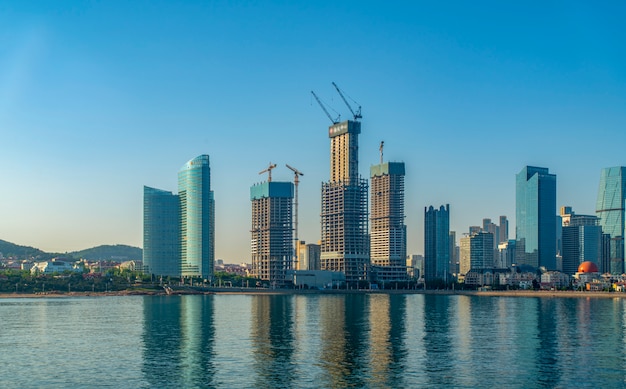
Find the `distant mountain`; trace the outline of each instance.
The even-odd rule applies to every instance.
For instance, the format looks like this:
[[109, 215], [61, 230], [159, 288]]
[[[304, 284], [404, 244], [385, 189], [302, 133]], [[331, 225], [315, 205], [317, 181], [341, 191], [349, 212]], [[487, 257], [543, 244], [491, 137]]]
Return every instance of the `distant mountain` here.
[[58, 254], [52, 253], [47, 253], [36, 248], [28, 246], [23, 246], [12, 243], [2, 240], [0, 240], [0, 253], [5, 257], [29, 258], [33, 257], [43, 259], [47, 259], [57, 255]]
[[124, 245], [102, 245], [96, 247], [74, 252], [68, 254], [77, 259], [81, 258], [91, 260], [113, 260], [117, 261], [136, 260], [142, 260], [142, 249], [135, 247]]
[[36, 248], [26, 246], [22, 246], [2, 240], [0, 240], [0, 252], [5, 257], [16, 257], [20, 259], [33, 258], [40, 260], [48, 260], [52, 258], [61, 256], [68, 257], [70, 256], [77, 259], [100, 260], [114, 260], [119, 262], [129, 260], [142, 260], [142, 249], [135, 247], [124, 245], [104, 245], [79, 251], [64, 254], [56, 253], [48, 253]]

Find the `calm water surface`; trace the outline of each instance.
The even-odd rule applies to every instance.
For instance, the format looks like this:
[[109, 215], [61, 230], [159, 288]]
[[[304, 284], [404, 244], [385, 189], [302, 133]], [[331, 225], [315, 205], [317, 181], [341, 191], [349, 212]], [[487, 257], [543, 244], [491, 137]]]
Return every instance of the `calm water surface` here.
[[484, 297], [474, 296], [382, 295], [248, 295], [97, 297], [46, 299], [0, 299], [0, 387], [211, 388], [315, 388], [516, 387], [626, 387], [626, 305], [623, 299]]

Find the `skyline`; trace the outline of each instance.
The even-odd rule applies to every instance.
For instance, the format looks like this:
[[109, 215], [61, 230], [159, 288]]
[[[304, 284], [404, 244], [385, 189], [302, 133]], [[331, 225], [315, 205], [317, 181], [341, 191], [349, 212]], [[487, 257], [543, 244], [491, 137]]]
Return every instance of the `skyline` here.
[[543, 166], [557, 176], [557, 207], [571, 205], [577, 213], [594, 215], [601, 168], [626, 165], [622, 152], [626, 139], [626, 54], [623, 48], [626, 28], [621, 21], [626, 5], [609, 3], [601, 9], [580, 3], [507, 5], [487, 2], [475, 9], [469, 4], [397, 4], [395, 8], [358, 3], [243, 4], [187, 2], [179, 5], [146, 2], [117, 7], [112, 4], [31, 2], [2, 5], [0, 33], [6, 43], [0, 51], [0, 127], [3, 188], [0, 206], [0, 239], [61, 253], [104, 244], [142, 245], [142, 186], [176, 191], [176, 170], [186, 161], [202, 153], [210, 156], [216, 211], [216, 258], [236, 262], [250, 260], [250, 186], [266, 178], [257, 174], [270, 162], [279, 164], [272, 174], [275, 181], [293, 181], [286, 163], [303, 172], [299, 192], [299, 238], [315, 244], [320, 237], [320, 184], [329, 180], [328, 120], [309, 94], [312, 90], [349, 120], [349, 113], [330, 83], [334, 81], [363, 107], [358, 170], [365, 179], [379, 159], [378, 144], [385, 140], [385, 161], [406, 163], [407, 254], [423, 253], [423, 207], [450, 204], [450, 228], [460, 238], [469, 226], [506, 214], [515, 237], [515, 175], [525, 166]]

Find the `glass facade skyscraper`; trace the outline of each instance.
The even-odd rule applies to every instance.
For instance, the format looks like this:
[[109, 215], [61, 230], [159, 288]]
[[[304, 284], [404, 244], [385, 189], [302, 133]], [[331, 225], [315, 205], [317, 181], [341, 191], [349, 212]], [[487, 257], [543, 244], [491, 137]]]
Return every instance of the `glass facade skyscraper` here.
[[517, 265], [528, 265], [534, 268], [544, 267], [548, 270], [556, 270], [557, 223], [556, 198], [556, 175], [550, 174], [548, 168], [525, 166], [516, 177], [516, 259]]
[[170, 192], [144, 186], [144, 272], [156, 275], [165, 275], [181, 277], [201, 277], [210, 281], [214, 272], [214, 258], [215, 224], [214, 196], [210, 186], [209, 155], [201, 155], [185, 163], [179, 172], [178, 177], [179, 194], [175, 195]]
[[178, 173], [178, 183], [180, 203], [181, 263], [181, 276], [186, 277], [201, 277], [205, 279], [212, 279], [214, 270], [214, 244], [215, 228], [214, 195], [210, 185], [209, 155], [200, 155], [186, 163]]
[[160, 276], [180, 276], [180, 244], [179, 221], [180, 216], [179, 197], [171, 192], [144, 186], [143, 231], [143, 260], [144, 272]]
[[601, 172], [596, 208], [596, 214], [600, 219], [600, 224], [602, 227], [603, 233], [608, 235], [610, 240], [610, 244], [608, 252], [608, 263], [609, 269], [601, 269], [604, 271], [608, 271], [613, 274], [622, 274], [626, 269], [624, 252], [625, 220], [626, 180], [626, 167], [621, 166], [617, 167], [603, 168]]
[[435, 210], [433, 206], [425, 208], [424, 227], [424, 246], [425, 250], [424, 261], [424, 278], [427, 285], [433, 282], [441, 282], [446, 283], [451, 281], [449, 270], [450, 257], [449, 230], [449, 205], [443, 206]]

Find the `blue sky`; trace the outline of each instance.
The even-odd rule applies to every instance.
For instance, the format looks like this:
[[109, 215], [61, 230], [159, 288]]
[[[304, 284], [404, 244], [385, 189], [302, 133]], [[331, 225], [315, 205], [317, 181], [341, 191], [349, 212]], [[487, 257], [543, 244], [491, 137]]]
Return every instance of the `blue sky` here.
[[514, 237], [515, 175], [526, 165], [544, 166], [557, 175], [557, 205], [571, 205], [579, 213], [594, 213], [600, 168], [626, 164], [626, 3], [616, 2], [423, 2], [162, 1], [108, 2], [84, 1], [50, 2], [0, 2], [0, 239], [53, 251], [72, 251], [102, 244], [142, 245], [142, 185], [176, 192], [178, 168], [199, 154], [210, 154], [216, 203], [216, 256], [230, 262], [248, 261], [250, 218], [249, 186], [265, 179], [257, 174], [271, 162], [278, 164], [273, 180], [292, 180], [285, 162], [304, 172], [300, 186], [300, 238], [314, 243], [320, 236], [320, 184], [329, 178], [329, 121], [311, 96], [311, 89], [347, 119], [350, 114], [330, 84], [334, 81], [363, 107], [360, 172], [368, 177], [370, 165], [378, 162], [378, 142], [385, 140], [385, 159], [406, 162], [406, 218], [410, 253], [422, 253], [424, 206], [451, 204], [451, 227], [459, 235], [486, 217], [509, 216]]

